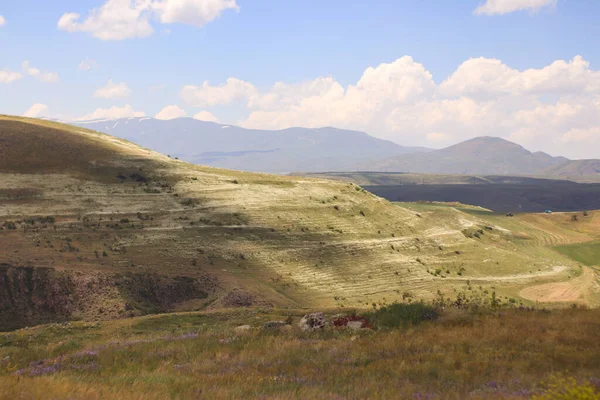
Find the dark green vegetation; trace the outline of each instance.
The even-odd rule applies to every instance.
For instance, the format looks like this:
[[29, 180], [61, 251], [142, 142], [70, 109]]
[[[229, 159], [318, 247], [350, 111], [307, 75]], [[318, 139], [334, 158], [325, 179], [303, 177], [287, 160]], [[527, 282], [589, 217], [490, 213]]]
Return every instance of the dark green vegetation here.
[[[559, 311], [516, 309], [481, 310], [477, 313], [447, 307], [437, 318], [400, 328], [353, 330], [328, 326], [323, 331], [302, 332], [296, 326], [304, 311], [265, 309], [220, 312], [172, 314], [96, 323], [51, 324], [0, 335], [0, 399], [187, 399], [191, 398], [364, 399], [599, 399], [600, 311], [575, 308]], [[292, 330], [260, 329], [266, 321], [287, 320], [294, 324]], [[398, 306], [384, 309], [379, 315], [396, 315], [390, 321], [407, 319]], [[235, 326], [249, 324], [251, 329], [235, 332]], [[331, 310], [329, 317], [344, 310]], [[420, 306], [412, 306], [403, 310], [417, 310]]]
[[453, 202], [475, 205], [499, 212], [542, 212], [546, 210], [559, 211], [580, 211], [600, 208], [600, 184], [580, 184], [566, 181], [548, 180], [542, 180], [534, 184], [467, 184], [453, 185], [439, 184], [379, 186], [364, 186], [366, 190], [391, 201], [406, 202], [424, 201]]
[[415, 326], [425, 321], [429, 321], [437, 319], [439, 315], [438, 311], [432, 306], [428, 305], [423, 302], [415, 303], [396, 303], [382, 307], [371, 313], [366, 314], [367, 318], [375, 327], [388, 328], [393, 328]]
[[563, 254], [585, 265], [590, 266], [596, 266], [600, 265], [600, 243], [581, 243], [579, 244], [573, 244], [569, 245], [557, 246], [556, 249]]
[[595, 183], [592, 174], [585, 177], [573, 177], [577, 182], [561, 178], [491, 175], [452, 175], [393, 172], [364, 172], [326, 172], [300, 175], [353, 182], [378, 195], [392, 201], [412, 202], [417, 201], [457, 202], [479, 206], [500, 212], [542, 212], [548, 209], [555, 211], [579, 211], [600, 208], [600, 183]]

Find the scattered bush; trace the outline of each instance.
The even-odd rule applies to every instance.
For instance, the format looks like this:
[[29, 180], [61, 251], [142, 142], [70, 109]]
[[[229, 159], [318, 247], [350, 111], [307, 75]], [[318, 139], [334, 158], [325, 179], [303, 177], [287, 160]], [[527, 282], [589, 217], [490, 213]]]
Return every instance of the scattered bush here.
[[377, 328], [390, 328], [405, 327], [417, 325], [423, 322], [437, 319], [439, 315], [438, 311], [433, 307], [422, 302], [408, 304], [402, 303], [394, 303], [390, 305], [382, 307], [377, 310], [366, 315], [367, 319]]

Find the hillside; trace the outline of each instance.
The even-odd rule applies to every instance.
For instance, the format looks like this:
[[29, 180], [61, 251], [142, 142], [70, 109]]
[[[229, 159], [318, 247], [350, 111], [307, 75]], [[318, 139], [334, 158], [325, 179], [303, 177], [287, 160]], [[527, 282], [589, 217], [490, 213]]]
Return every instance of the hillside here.
[[[68, 319], [97, 320], [176, 310], [198, 310], [245, 306], [310, 307], [368, 307], [372, 302], [400, 300], [406, 292], [416, 299], [432, 299], [439, 289], [449, 294], [469, 281], [494, 289], [501, 295], [519, 298], [520, 289], [541, 283], [561, 282], [584, 273], [577, 262], [551, 246], [598, 241], [597, 229], [580, 230], [584, 226], [596, 226], [600, 214], [594, 212], [576, 225], [557, 222], [570, 220], [568, 215], [508, 218], [490, 213], [474, 214], [467, 209], [439, 206], [394, 205], [351, 183], [230, 171], [188, 164], [104, 134], [52, 122], [0, 116], [0, 249], [11, 249], [0, 253], [0, 329]], [[576, 300], [595, 305], [596, 295], [586, 288]]]
[[361, 132], [333, 128], [329, 127], [316, 129], [302, 128], [293, 128], [275, 131], [245, 129], [240, 127], [196, 120], [191, 118], [179, 118], [171, 120], [159, 120], [151, 118], [125, 118], [114, 120], [81, 121], [77, 125], [126, 139], [148, 148], [197, 164], [248, 171], [276, 173], [286, 173], [292, 171], [353, 170], [359, 164], [398, 155], [429, 150], [424, 148], [404, 147], [389, 141], [378, 139]]
[[554, 157], [542, 152], [531, 152], [519, 145], [497, 137], [477, 137], [440, 150], [424, 153], [400, 155], [373, 162], [362, 164], [359, 168], [364, 171], [379, 171], [436, 174], [487, 175], [515, 175], [567, 179], [580, 182], [598, 182], [600, 178], [600, 160], [570, 160], [564, 157]]

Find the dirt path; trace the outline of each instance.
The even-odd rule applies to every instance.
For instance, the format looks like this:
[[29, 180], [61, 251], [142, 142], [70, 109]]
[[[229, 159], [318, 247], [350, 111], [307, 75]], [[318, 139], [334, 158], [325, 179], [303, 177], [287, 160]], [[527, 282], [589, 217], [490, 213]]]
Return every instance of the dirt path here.
[[596, 281], [596, 274], [590, 267], [584, 267], [582, 275], [574, 279], [562, 282], [542, 284], [528, 287], [522, 290], [519, 294], [522, 297], [529, 300], [541, 302], [585, 302], [585, 296], [593, 287], [599, 285]]
[[473, 282], [482, 281], [516, 281], [533, 279], [542, 277], [546, 277], [558, 274], [568, 269], [568, 267], [564, 266], [555, 266], [549, 271], [543, 271], [535, 273], [523, 274], [518, 274], [499, 276], [480, 276], [470, 277], [452, 278], [453, 281], [459, 280], [462, 281], [469, 281]]

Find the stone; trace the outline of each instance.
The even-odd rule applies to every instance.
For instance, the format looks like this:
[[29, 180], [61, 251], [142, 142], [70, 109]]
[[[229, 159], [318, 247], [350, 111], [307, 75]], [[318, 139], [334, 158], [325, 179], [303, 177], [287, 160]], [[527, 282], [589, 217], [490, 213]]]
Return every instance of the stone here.
[[320, 329], [324, 329], [326, 323], [324, 313], [320, 312], [311, 313], [304, 316], [301, 320], [298, 325], [303, 331], [311, 331]]
[[263, 329], [278, 329], [282, 327], [288, 325], [283, 321], [270, 321], [263, 324]]
[[237, 326], [234, 330], [235, 334], [239, 336], [247, 333], [251, 330], [251, 326], [249, 325], [240, 325], [242, 326]]
[[363, 322], [361, 321], [349, 321], [346, 326], [347, 326], [347, 328], [354, 330], [358, 330], [363, 329]]

